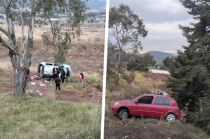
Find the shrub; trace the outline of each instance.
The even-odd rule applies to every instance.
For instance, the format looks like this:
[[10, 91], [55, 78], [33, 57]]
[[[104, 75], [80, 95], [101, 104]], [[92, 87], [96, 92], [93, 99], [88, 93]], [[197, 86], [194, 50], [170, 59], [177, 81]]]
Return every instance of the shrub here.
[[126, 80], [128, 84], [131, 84], [135, 78], [135, 73], [133, 72], [129, 72], [131, 73], [124, 73], [122, 74], [122, 78]]

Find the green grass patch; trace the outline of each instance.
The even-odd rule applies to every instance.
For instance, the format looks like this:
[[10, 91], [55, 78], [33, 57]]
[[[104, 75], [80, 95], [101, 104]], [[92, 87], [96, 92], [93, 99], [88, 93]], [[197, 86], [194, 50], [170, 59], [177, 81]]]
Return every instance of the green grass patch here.
[[15, 97], [7, 95], [0, 96], [0, 138], [6, 139], [10, 139], [14, 138], [19, 139], [31, 139], [29, 138], [38, 139], [67, 139], [72, 138], [79, 139], [84, 138], [91, 139], [100, 138], [100, 115], [101, 111], [100, 106], [90, 103], [78, 103], [58, 101], [54, 100], [48, 102], [46, 99], [42, 99], [29, 96], [19, 97]]
[[89, 78], [88, 80], [90, 84], [95, 85], [100, 85], [101, 81], [95, 78]]
[[96, 39], [95, 37], [95, 42], [100, 42], [101, 40], [101, 38], [97, 37]]
[[4, 81], [0, 76], [0, 85], [4, 83]]

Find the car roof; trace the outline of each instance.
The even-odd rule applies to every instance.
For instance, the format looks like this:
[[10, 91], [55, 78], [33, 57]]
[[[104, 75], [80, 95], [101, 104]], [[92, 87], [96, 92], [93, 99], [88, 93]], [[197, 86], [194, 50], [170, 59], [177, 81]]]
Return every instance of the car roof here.
[[167, 98], [172, 98], [169, 96], [167, 96], [155, 94], [150, 93], [152, 94], [148, 93], [145, 93], [147, 94], [143, 94], [143, 96], [159, 96]]

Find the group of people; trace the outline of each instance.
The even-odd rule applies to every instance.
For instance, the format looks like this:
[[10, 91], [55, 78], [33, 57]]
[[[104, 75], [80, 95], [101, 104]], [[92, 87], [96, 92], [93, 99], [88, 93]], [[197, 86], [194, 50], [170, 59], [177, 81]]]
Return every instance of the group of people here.
[[68, 83], [70, 79], [70, 71], [68, 67], [65, 73], [65, 70], [61, 67], [59, 68], [53, 68], [53, 77], [55, 81], [56, 86], [56, 90], [60, 90], [60, 85], [62, 81], [63, 84], [65, 80], [65, 78]]
[[[66, 78], [66, 82], [69, 82], [70, 80], [70, 71], [67, 67], [66, 73], [65, 70], [62, 68], [53, 68], [53, 77], [55, 81], [56, 89], [57, 90], [59, 90], [60, 92], [61, 88], [61, 83], [65, 83], [64, 82]], [[80, 77], [78, 79], [78, 84], [80, 88], [83, 88], [84, 86], [84, 74], [82, 73], [80, 73]]]

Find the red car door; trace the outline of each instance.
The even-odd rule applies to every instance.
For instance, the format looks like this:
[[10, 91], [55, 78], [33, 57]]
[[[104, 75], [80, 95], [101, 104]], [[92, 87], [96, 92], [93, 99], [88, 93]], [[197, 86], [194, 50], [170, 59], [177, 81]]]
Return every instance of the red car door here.
[[164, 117], [167, 112], [169, 108], [168, 107], [170, 104], [170, 99], [166, 98], [162, 96], [156, 96], [153, 102], [151, 109], [151, 116], [154, 117], [161, 117], [165, 118]]
[[153, 99], [153, 96], [144, 96], [140, 98], [139, 97], [138, 101], [134, 102], [131, 107], [131, 111], [132, 115], [141, 116], [150, 116], [152, 103]]

